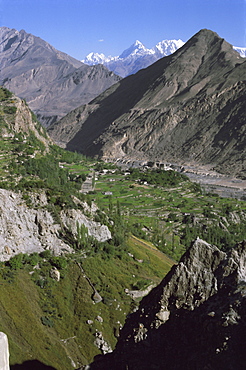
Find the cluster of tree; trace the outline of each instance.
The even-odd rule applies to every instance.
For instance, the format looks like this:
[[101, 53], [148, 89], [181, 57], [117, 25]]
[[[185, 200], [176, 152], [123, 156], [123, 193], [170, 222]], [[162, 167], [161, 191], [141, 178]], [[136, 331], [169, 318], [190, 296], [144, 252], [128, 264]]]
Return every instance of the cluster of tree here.
[[226, 252], [232, 248], [233, 248], [236, 243], [246, 238], [246, 223], [244, 220], [239, 223], [231, 223], [229, 226], [228, 224], [226, 229], [222, 227], [218, 222], [214, 222], [211, 224], [200, 223], [195, 225], [186, 224], [181, 237], [181, 243], [187, 248], [189, 248], [190, 244], [198, 237], [206, 241], [211, 244], [215, 245], [222, 250]]
[[129, 170], [130, 174], [127, 178], [134, 180], [138, 180], [142, 183], [147, 182], [145, 183], [166, 187], [173, 186], [177, 186], [180, 182], [187, 181], [188, 181], [188, 177], [183, 174], [175, 171], [169, 170], [166, 171], [158, 169], [154, 170], [148, 170], [144, 171], [137, 169], [131, 169]]
[[[77, 191], [80, 190], [82, 182], [84, 181], [86, 177], [84, 173], [78, 174], [71, 173], [65, 168], [61, 167], [59, 159], [52, 153], [37, 157], [31, 157], [22, 151], [17, 160], [13, 160], [10, 166], [11, 173], [20, 177], [20, 179], [14, 188], [23, 191], [28, 190], [33, 190], [45, 187], [50, 203], [60, 206], [75, 206], [72, 200], [71, 195], [75, 194], [83, 200], [84, 200], [85, 196]], [[20, 142], [19, 146], [24, 147], [28, 144]]]
[[50, 250], [46, 250], [40, 253], [35, 252], [30, 254], [22, 253], [20, 253], [10, 258], [10, 260], [6, 262], [5, 263], [6, 266], [11, 268], [12, 270], [16, 270], [24, 268], [26, 266], [36, 266], [39, 262], [39, 264], [43, 264], [44, 263], [49, 265], [55, 267], [60, 270], [65, 269], [67, 266], [67, 259], [63, 256], [54, 256], [51, 252]]
[[3, 87], [0, 87], [0, 101], [4, 101], [12, 97], [13, 95], [9, 90]]
[[[78, 163], [85, 160], [86, 158], [85, 156], [81, 154], [82, 153], [68, 151], [61, 148], [55, 145], [51, 146], [51, 154], [61, 162], [70, 163], [68, 164], [74, 163]], [[87, 160], [89, 160], [88, 158]]]

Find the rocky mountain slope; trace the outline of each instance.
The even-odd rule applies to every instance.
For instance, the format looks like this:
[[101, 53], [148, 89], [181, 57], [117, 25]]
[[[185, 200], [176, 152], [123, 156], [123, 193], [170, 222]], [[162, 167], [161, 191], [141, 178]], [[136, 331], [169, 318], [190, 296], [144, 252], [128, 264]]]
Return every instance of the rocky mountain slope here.
[[71, 110], [82, 104], [87, 103], [103, 91], [119, 80], [119, 77], [115, 75], [102, 65], [98, 66], [88, 66], [64, 53], [60, 52], [43, 40], [39, 38], [27, 33], [23, 30], [19, 31], [5, 27], [0, 27], [0, 54], [1, 58], [0, 75], [0, 84], [6, 87], [20, 97], [25, 98], [31, 108], [38, 117], [42, 124], [46, 125], [63, 116]]
[[179, 163], [190, 163], [207, 164], [222, 172], [236, 175], [245, 176], [245, 139], [245, 89], [246, 61], [224, 40], [215, 33], [209, 30], [201, 30], [182, 47], [173, 54], [161, 59], [146, 69], [124, 79], [106, 91], [87, 105], [81, 106], [53, 125], [49, 131], [54, 140], [65, 145], [69, 149], [79, 151], [90, 156], [97, 155], [105, 159], [115, 160], [121, 158], [139, 159], [167, 161]]
[[[37, 141], [41, 142], [44, 147], [46, 152], [50, 151], [49, 150], [49, 146], [53, 143], [47, 134], [45, 129], [38, 123], [36, 117], [29, 108], [24, 100], [19, 98], [13, 94], [5, 88], [0, 87], [0, 127], [1, 139], [8, 141], [12, 139], [17, 135], [20, 134], [25, 142], [26, 142], [28, 136], [33, 136]], [[17, 142], [20, 139], [16, 138]], [[6, 150], [8, 147], [6, 144]]]
[[239, 243], [236, 248], [227, 254], [198, 238], [193, 245], [184, 255], [178, 265], [174, 267], [158, 286], [152, 290], [150, 294], [143, 299], [137, 311], [131, 314], [121, 332], [121, 336], [113, 353], [105, 356], [99, 357], [91, 364], [90, 369], [165, 369], [243, 369], [245, 365], [245, 333], [246, 327], [244, 318], [246, 309], [245, 292], [245, 280], [246, 242]]
[[88, 54], [82, 62], [91, 65], [103, 64], [105, 66], [110, 70], [122, 77], [125, 77], [131, 74], [135, 73], [141, 69], [145, 68], [152, 64], [159, 59], [165, 56], [169, 55], [173, 53], [185, 43], [181, 40], [164, 40], [160, 42], [154, 47], [150, 49], [146, 48], [140, 41], [136, 40], [128, 49], [124, 50], [120, 56], [114, 57], [108, 56], [107, 58], [104, 54], [92, 53]]
[[[4, 187], [0, 192], [0, 261], [5, 261], [17, 254], [24, 253], [43, 252], [46, 248], [57, 255], [67, 252], [73, 252], [72, 248], [61, 238], [62, 230], [67, 230], [76, 240], [77, 236], [77, 225], [84, 225], [87, 229], [89, 235], [101, 242], [111, 239], [111, 234], [107, 227], [87, 217], [82, 210], [87, 208], [90, 213], [96, 212], [96, 207], [93, 212], [86, 204], [75, 197], [73, 202], [76, 209], [60, 207], [59, 217], [54, 217], [54, 209], [52, 213], [44, 182], [42, 190], [35, 182], [38, 175], [29, 177], [30, 182], [28, 183], [28, 174], [20, 170], [25, 162], [34, 164], [35, 159], [49, 154], [53, 143], [47, 135], [44, 128], [36, 121], [34, 116], [24, 101], [14, 95], [5, 88], [0, 88], [0, 130], [1, 134], [0, 145], [0, 187]], [[26, 169], [30, 176], [30, 169]], [[23, 191], [17, 191], [24, 187]], [[44, 177], [49, 176], [45, 173]]]

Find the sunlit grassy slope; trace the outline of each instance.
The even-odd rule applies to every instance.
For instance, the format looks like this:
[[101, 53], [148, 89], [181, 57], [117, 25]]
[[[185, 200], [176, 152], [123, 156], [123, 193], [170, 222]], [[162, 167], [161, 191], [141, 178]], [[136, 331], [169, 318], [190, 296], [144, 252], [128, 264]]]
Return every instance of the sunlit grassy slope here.
[[[60, 282], [56, 282], [49, 277], [51, 265], [41, 257], [39, 262], [40, 270], [33, 269], [29, 264], [21, 269], [14, 271], [7, 267], [2, 267], [0, 277], [0, 330], [8, 334], [10, 349], [10, 361], [12, 365], [30, 360], [36, 360], [60, 370], [72, 368], [72, 363], [79, 365], [89, 363], [93, 357], [101, 352], [94, 344], [96, 331], [102, 332], [105, 339], [113, 349], [116, 339], [127, 315], [138, 304], [126, 294], [125, 289], [130, 289], [151, 284], [158, 284], [170, 268], [173, 262], [149, 244], [131, 236], [128, 241], [129, 252], [122, 253], [120, 257], [105, 258], [102, 254], [84, 259], [78, 254], [70, 256], [67, 267], [62, 270], [62, 278]], [[83, 267], [85, 273], [104, 300], [95, 304], [92, 299], [93, 290], [77, 264], [78, 260]], [[40, 283], [40, 276], [46, 284]], [[103, 322], [98, 321], [98, 317], [102, 318]], [[90, 325], [87, 320], [91, 320]]]

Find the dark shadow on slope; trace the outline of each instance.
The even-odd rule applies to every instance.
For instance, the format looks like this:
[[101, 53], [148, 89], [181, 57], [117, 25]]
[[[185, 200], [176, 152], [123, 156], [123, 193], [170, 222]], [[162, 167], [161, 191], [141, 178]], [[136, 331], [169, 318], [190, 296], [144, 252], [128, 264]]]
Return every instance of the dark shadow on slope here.
[[[139, 342], [134, 342], [132, 337], [122, 347], [122, 341], [113, 353], [96, 356], [93, 363], [89, 365], [91, 370], [140, 370], [158, 369], [183, 370], [215, 370], [219, 369], [228, 370], [244, 370], [246, 358], [245, 347], [246, 342], [245, 337], [245, 319], [238, 319], [238, 323], [223, 324], [223, 314], [229, 312], [229, 304], [228, 305], [219, 299], [219, 305], [215, 304], [216, 298], [212, 298], [207, 301], [203, 307], [190, 311], [181, 310], [176, 312], [171, 316], [169, 321], [158, 329], [149, 331], [147, 339]], [[245, 300], [242, 300], [242, 305], [232, 318], [233, 320], [238, 317], [236, 313], [245, 314]], [[235, 303], [229, 300], [228, 299], [228, 303]], [[215, 311], [209, 310], [216, 307]], [[221, 308], [225, 308], [224, 312]]]
[[54, 368], [54, 367], [46, 365], [37, 360], [32, 360], [28, 361], [25, 361], [25, 362], [21, 364], [17, 364], [10, 366], [10, 370], [58, 370]]
[[115, 85], [111, 88], [113, 92], [104, 98], [103, 94], [91, 102], [90, 105], [96, 104], [100, 104], [99, 108], [89, 115], [87, 119], [83, 124], [81, 129], [67, 145], [67, 149], [72, 151], [76, 150], [87, 155], [93, 155], [98, 154], [98, 149], [93, 141], [101, 135], [108, 127], [114, 121], [135, 106], [142, 98], [146, 92], [156, 80], [158, 78], [163, 75], [164, 71], [171, 62], [173, 56], [168, 56], [156, 62], [154, 67], [143, 70], [122, 80], [118, 83], [119, 85], [115, 91], [115, 86]]
[[[73, 151], [78, 151], [89, 156], [102, 155], [101, 150], [104, 145], [110, 138], [113, 143], [115, 136], [116, 141], [121, 138], [127, 129], [128, 119], [127, 115], [133, 108], [138, 109], [138, 102], [145, 98], [141, 103], [141, 109], [150, 108], [148, 101], [152, 99], [156, 94], [158, 95], [161, 89], [171, 89], [177, 85], [177, 92], [172, 92], [177, 100], [177, 104], [175, 109], [180, 109], [179, 103], [184, 99], [184, 95], [188, 94], [185, 99], [189, 98], [189, 94], [196, 96], [196, 90], [191, 94], [190, 89], [203, 81], [208, 75], [212, 77], [215, 85], [219, 80], [225, 81], [224, 73], [229, 73], [236, 64], [243, 63], [243, 58], [237, 59], [238, 55], [232, 48], [232, 47], [212, 31], [205, 30], [201, 30], [186, 43], [183, 47], [179, 49], [173, 54], [159, 60], [147, 68], [141, 70], [134, 75], [128, 76], [89, 103], [88, 107], [81, 107], [84, 116], [89, 113], [88, 117], [80, 121], [81, 126], [80, 130], [67, 144], [67, 149]], [[169, 107], [170, 101], [169, 97], [167, 93], [167, 97], [163, 98], [162, 104], [166, 103]], [[117, 120], [120, 119], [122, 130], [117, 127]], [[239, 68], [235, 74], [239, 74]]]
[[[152, 369], [189, 370], [215, 370], [219, 369], [228, 370], [244, 370], [246, 361], [246, 293], [246, 281], [238, 281], [237, 270], [231, 270], [229, 274], [225, 275], [228, 266], [223, 259], [214, 273], [218, 284], [218, 292], [193, 309], [176, 308], [177, 298], [175, 294], [170, 298], [170, 319], [155, 330], [154, 322], [156, 309], [149, 311], [154, 301], [158, 302], [159, 296], [154, 290], [140, 302], [140, 310], [133, 313], [129, 316], [123, 328], [118, 342], [114, 351], [109, 354], [96, 356], [90, 367], [91, 370], [148, 370]], [[194, 303], [202, 297], [207, 288], [206, 282], [202, 290], [194, 292]], [[167, 284], [169, 279], [167, 275], [164, 279]], [[244, 241], [240, 248], [245, 248]], [[175, 267], [170, 272], [175, 274]], [[144, 314], [143, 307], [146, 309]]]

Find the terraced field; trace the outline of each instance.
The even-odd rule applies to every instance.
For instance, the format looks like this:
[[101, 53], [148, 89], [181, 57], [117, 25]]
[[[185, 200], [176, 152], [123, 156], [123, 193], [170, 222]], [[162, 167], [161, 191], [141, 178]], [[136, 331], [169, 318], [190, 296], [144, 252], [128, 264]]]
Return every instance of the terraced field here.
[[[228, 223], [227, 228], [227, 233], [230, 233], [230, 226], [233, 231], [234, 239], [246, 237], [245, 220], [246, 205], [245, 201], [229, 198], [222, 198], [215, 194], [209, 193], [205, 193], [200, 186], [193, 183], [187, 179], [187, 181], [182, 181], [175, 186], [170, 187], [158, 185], [152, 185], [145, 182], [143, 184], [138, 180], [132, 180], [128, 172], [123, 172], [120, 170], [106, 170], [96, 173], [95, 190], [88, 196], [93, 200], [107, 213], [111, 211], [119, 213], [127, 226], [130, 233], [152, 242], [163, 251], [176, 260], [178, 260], [188, 245], [186, 238], [188, 229], [190, 230], [191, 238], [196, 238], [203, 227], [203, 236], [207, 235], [210, 240], [215, 226], [224, 230], [226, 229], [219, 223]], [[237, 225], [232, 221], [234, 213], [238, 214], [240, 219]], [[200, 223], [200, 227], [195, 227]]]

